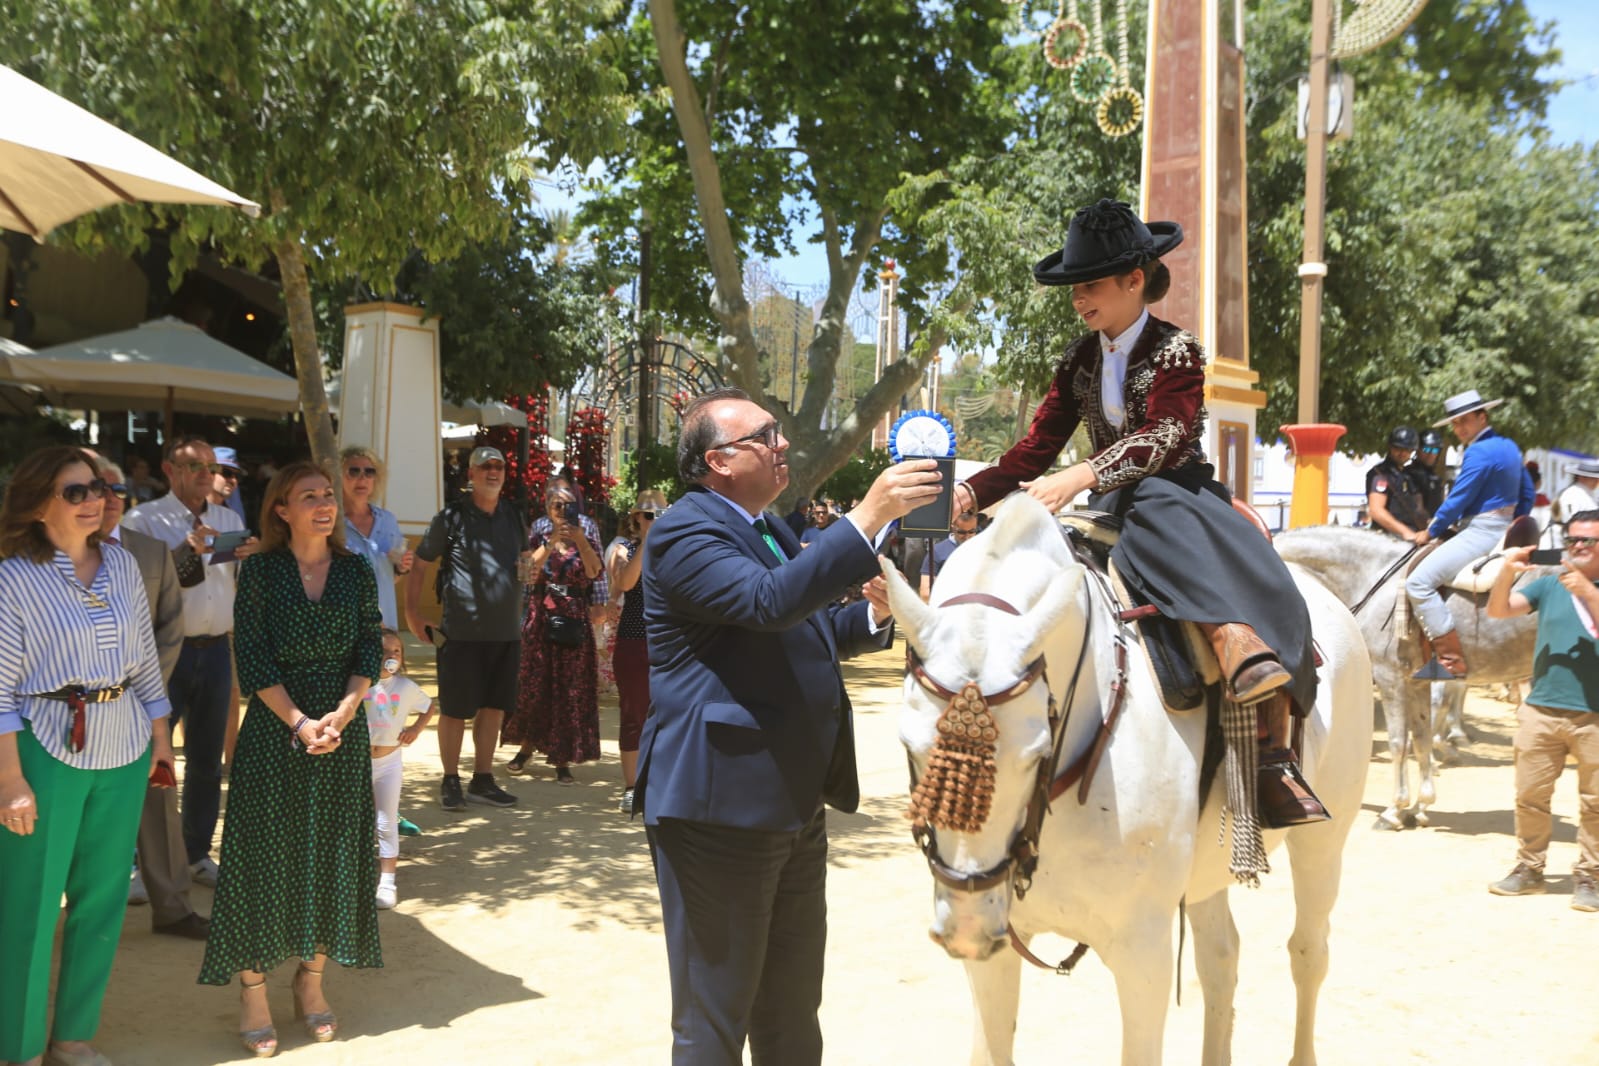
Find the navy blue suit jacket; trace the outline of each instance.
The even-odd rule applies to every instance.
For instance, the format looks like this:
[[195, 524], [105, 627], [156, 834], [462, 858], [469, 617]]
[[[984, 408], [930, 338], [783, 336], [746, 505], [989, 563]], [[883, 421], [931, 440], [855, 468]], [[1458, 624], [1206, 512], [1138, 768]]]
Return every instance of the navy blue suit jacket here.
[[888, 647], [893, 627], [869, 633], [869, 604], [836, 605], [848, 585], [877, 576], [876, 556], [854, 525], [839, 520], [804, 551], [783, 520], [767, 513], [765, 520], [790, 561], [782, 565], [747, 520], [722, 499], [696, 486], [657, 520], [647, 539], [643, 566], [644, 610], [650, 658], [651, 712], [643, 727], [637, 788], [648, 825], [668, 817], [747, 829], [794, 831], [808, 823], [822, 801], [847, 812], [859, 806], [851, 710], [838, 662], [860, 651]]

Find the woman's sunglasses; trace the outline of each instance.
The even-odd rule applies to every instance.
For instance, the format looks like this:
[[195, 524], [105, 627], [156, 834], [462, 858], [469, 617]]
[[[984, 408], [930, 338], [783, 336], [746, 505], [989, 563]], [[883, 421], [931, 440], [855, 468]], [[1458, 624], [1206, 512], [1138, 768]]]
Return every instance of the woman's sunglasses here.
[[358, 466], [351, 466], [346, 468], [346, 476], [352, 479], [361, 478], [375, 478], [377, 474], [377, 468], [369, 466], [362, 467]]
[[85, 484], [80, 483], [66, 485], [56, 495], [70, 505], [74, 506], [82, 504], [90, 496], [97, 499], [103, 498], [108, 488], [107, 484], [103, 479], [97, 478]]

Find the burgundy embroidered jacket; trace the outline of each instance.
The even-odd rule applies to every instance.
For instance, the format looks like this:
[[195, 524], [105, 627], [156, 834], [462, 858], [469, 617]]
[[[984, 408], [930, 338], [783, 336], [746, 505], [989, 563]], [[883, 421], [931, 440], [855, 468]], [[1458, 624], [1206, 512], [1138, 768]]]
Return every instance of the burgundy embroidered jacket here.
[[1087, 460], [1097, 476], [1096, 492], [1107, 492], [1158, 472], [1205, 461], [1202, 438], [1206, 415], [1203, 400], [1205, 354], [1195, 336], [1152, 315], [1129, 354], [1124, 385], [1125, 426], [1119, 431], [1104, 416], [1101, 385], [1103, 352], [1097, 331], [1071, 342], [1026, 436], [1003, 456], [998, 464], [976, 474], [967, 481], [981, 509], [1014, 492], [1019, 483], [1045, 474], [1082, 420], [1086, 420], [1093, 452]]

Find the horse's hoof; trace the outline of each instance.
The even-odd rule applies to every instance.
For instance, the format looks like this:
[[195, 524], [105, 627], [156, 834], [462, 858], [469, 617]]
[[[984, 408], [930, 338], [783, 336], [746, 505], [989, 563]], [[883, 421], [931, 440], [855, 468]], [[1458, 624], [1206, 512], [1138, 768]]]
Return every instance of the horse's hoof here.
[[1384, 815], [1380, 814], [1375, 820], [1372, 827], [1374, 831], [1398, 832], [1404, 828], [1397, 820], [1391, 821]]
[[1425, 811], [1406, 811], [1403, 816], [1405, 828], [1412, 829], [1428, 824]]
[[1424, 808], [1417, 810], [1412, 817], [1411, 821], [1415, 826], [1422, 827], [1430, 827], [1430, 816], [1428, 811]]

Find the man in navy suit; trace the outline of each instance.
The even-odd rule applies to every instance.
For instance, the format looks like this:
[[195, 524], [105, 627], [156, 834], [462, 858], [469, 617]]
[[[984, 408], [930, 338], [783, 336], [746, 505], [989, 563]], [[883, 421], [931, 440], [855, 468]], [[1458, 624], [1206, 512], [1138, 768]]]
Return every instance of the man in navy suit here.
[[[851, 712], [838, 661], [857, 652], [887, 647], [893, 635], [872, 541], [887, 523], [938, 494], [936, 463], [915, 460], [885, 470], [859, 506], [802, 550], [782, 519], [761, 513], [787, 486], [787, 442], [773, 417], [738, 390], [723, 389], [695, 399], [684, 412], [678, 451], [679, 473], [693, 487], [656, 522], [646, 543], [643, 581], [653, 709], [643, 729], [636, 796], [642, 805], [662, 903], [673, 999], [673, 1062], [679, 1066], [738, 1066], [747, 1037], [756, 1066], [821, 1063], [819, 1021], [825, 938], [826, 803], [852, 813], [859, 802]], [[873, 578], [862, 601], [843, 608], [836, 603], [849, 585]]]

